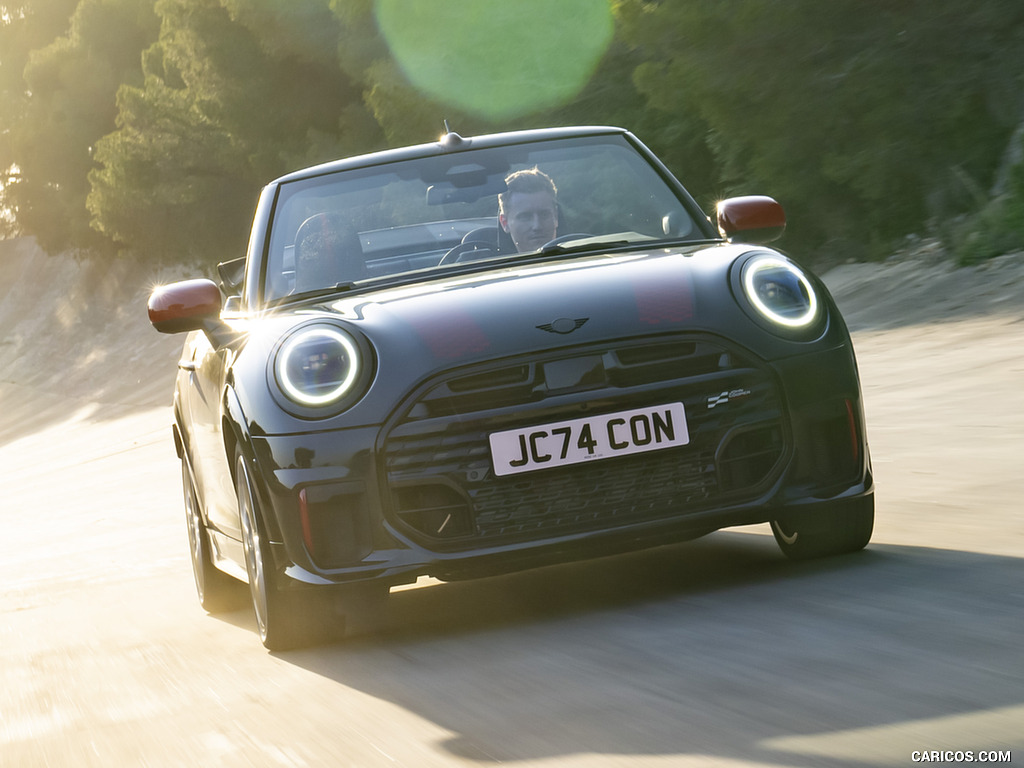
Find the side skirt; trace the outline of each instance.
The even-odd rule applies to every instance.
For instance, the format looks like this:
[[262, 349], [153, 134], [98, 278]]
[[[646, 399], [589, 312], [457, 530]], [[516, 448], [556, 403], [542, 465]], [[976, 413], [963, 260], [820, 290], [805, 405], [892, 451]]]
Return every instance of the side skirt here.
[[208, 529], [214, 565], [220, 570], [244, 583], [248, 583], [248, 578], [244, 563], [244, 555], [242, 543], [221, 533]]

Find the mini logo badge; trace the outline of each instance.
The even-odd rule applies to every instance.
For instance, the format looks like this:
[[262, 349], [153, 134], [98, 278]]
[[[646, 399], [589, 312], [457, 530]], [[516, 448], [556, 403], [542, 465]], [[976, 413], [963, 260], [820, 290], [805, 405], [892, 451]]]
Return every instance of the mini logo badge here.
[[559, 318], [552, 322], [536, 326], [539, 329], [548, 332], [565, 335], [577, 330], [587, 322], [589, 318], [570, 319], [568, 318]]
[[727, 404], [732, 400], [737, 400], [749, 396], [752, 391], [740, 388], [729, 391], [724, 391], [719, 394], [707, 397], [707, 408], [712, 409], [717, 406]]

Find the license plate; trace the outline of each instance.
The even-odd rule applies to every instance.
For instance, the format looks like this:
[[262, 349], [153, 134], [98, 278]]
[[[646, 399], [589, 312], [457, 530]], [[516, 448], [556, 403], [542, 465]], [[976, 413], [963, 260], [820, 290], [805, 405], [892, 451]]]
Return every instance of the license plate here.
[[489, 437], [494, 473], [501, 476], [663, 449], [687, 444], [689, 440], [683, 403], [663, 405], [588, 417], [493, 433]]

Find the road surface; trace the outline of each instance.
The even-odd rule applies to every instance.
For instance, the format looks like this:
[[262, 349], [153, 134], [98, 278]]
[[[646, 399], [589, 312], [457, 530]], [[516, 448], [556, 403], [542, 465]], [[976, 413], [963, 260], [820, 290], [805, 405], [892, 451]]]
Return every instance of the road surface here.
[[[1020, 285], [991, 276], [986, 307], [928, 311], [914, 285], [905, 294], [868, 291], [869, 274], [851, 270], [836, 277], [856, 332], [877, 486], [877, 527], [865, 553], [801, 565], [784, 561], [765, 526], [639, 554], [462, 584], [432, 586], [392, 594], [388, 614], [344, 643], [281, 654], [262, 649], [249, 610], [211, 618], [196, 603], [187, 553], [178, 464], [170, 444], [169, 407], [61, 382], [25, 385], [10, 368], [0, 384], [0, 766], [11, 766], [353, 766], [358, 768], [511, 765], [517, 768], [639, 766], [907, 766], [924, 757], [1024, 760], [1024, 308]], [[167, 391], [173, 371], [165, 354], [150, 375]]]

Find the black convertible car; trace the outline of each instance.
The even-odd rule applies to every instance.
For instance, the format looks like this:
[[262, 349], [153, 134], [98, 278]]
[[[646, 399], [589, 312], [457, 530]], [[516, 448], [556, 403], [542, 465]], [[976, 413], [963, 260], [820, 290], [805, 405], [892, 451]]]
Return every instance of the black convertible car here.
[[149, 302], [150, 320], [161, 333], [188, 332], [174, 390], [174, 440], [182, 467], [187, 522], [199, 599], [210, 612], [230, 606], [236, 578], [249, 584], [262, 641], [270, 649], [302, 644], [329, 603], [339, 613], [425, 575], [451, 581], [676, 542], [729, 526], [769, 523], [783, 552], [797, 559], [856, 550], [867, 545], [873, 526], [873, 485], [854, 352], [843, 320], [821, 281], [791, 258], [764, 246], [786, 227], [782, 208], [769, 197], [740, 197], [719, 204], [716, 227], [657, 158], [626, 130], [593, 126], [465, 138], [450, 132], [435, 143], [355, 157], [288, 174], [265, 187], [259, 200], [246, 257], [220, 265], [220, 285], [201, 278], [157, 288]]

